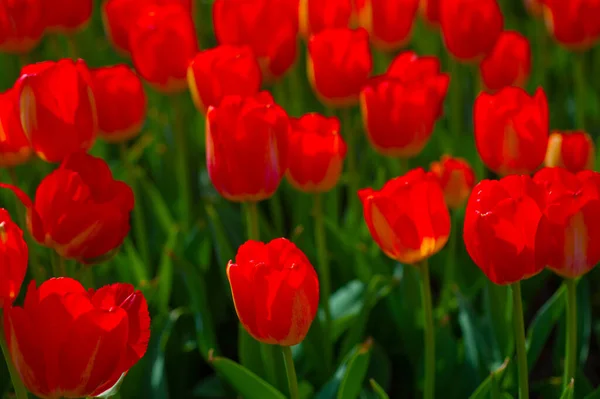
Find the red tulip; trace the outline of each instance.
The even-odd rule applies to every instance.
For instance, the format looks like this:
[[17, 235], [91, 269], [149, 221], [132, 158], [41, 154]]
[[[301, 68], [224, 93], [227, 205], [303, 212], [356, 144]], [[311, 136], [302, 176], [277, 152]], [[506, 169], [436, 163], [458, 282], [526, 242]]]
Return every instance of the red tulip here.
[[28, 390], [40, 398], [74, 398], [98, 396], [114, 386], [121, 376], [139, 361], [145, 354], [150, 336], [150, 320], [147, 303], [142, 293], [129, 284], [116, 283], [97, 290], [87, 290], [76, 280], [69, 278], [53, 278], [43, 283], [37, 289], [34, 280], [30, 283], [23, 307], [14, 307], [5, 310], [4, 329], [10, 355], [17, 371]]
[[531, 174], [544, 162], [548, 141], [549, 125], [548, 105], [543, 89], [539, 88], [533, 97], [529, 96], [523, 89], [512, 87], [505, 87], [495, 94], [482, 93], [477, 97], [474, 107], [474, 120], [475, 140], [479, 154], [485, 165], [491, 170], [501, 175], [516, 174]]
[[319, 283], [316, 272], [304, 254], [296, 245], [284, 238], [278, 238], [266, 244], [255, 241], [248, 241], [238, 249], [235, 262], [229, 261], [227, 268], [227, 273], [237, 314], [242, 324], [251, 336], [260, 342], [285, 346], [293, 346], [303, 341], [317, 312], [319, 299]]
[[545, 168], [535, 174], [534, 181], [544, 187], [546, 192], [546, 202], [545, 215], [548, 221], [544, 234], [544, 239], [548, 249], [546, 263], [549, 268], [561, 276], [568, 278], [574, 278], [579, 277], [588, 272], [600, 261], [600, 217], [600, 174], [592, 171], [583, 171], [576, 175], [562, 168]]
[[43, 8], [43, 16], [46, 28], [51, 31], [64, 32], [71, 33], [84, 27], [90, 21], [93, 9], [93, 0], [42, 0]]
[[543, 11], [543, 6], [542, 4], [543, 0], [524, 0], [524, 3], [526, 8], [529, 12], [531, 14], [536, 17], [541, 15]]
[[0, 94], [0, 166], [5, 167], [13, 167], [24, 163], [28, 161], [32, 153], [31, 143], [23, 130], [20, 119], [18, 89], [12, 88], [7, 91]]
[[82, 152], [78, 152], [66, 157], [60, 167], [44, 178], [39, 185], [33, 202], [28, 196], [17, 187], [0, 183], [0, 187], [12, 189], [27, 209], [29, 230], [38, 243], [54, 249], [60, 256], [69, 259], [75, 259], [84, 263], [93, 263], [109, 255], [121, 245], [128, 233], [130, 213], [134, 205], [133, 192], [127, 184], [113, 179], [111, 171], [105, 161]]
[[221, 45], [215, 48], [199, 52], [189, 65], [187, 73], [188, 84], [196, 107], [205, 114], [208, 107], [218, 105], [223, 97], [227, 95], [254, 96], [260, 89], [262, 78], [260, 68], [250, 47], [246, 46], [239, 46]]
[[361, 109], [366, 132], [371, 145], [381, 154], [397, 157], [412, 157], [421, 152], [431, 136], [436, 120], [441, 116], [443, 102], [448, 88], [449, 78], [446, 74], [440, 73], [439, 61], [434, 57], [418, 57], [414, 52], [406, 52], [399, 55], [391, 64], [386, 74], [372, 79], [361, 90]]
[[142, 83], [137, 75], [127, 65], [120, 64], [109, 67], [103, 67], [91, 70], [98, 115], [99, 135], [108, 142], [121, 142], [135, 137], [140, 131], [143, 125], [146, 114], [146, 97]]
[[499, 37], [491, 53], [484, 59], [480, 65], [481, 76], [484, 84], [490, 91], [496, 91], [507, 86], [523, 86], [529, 76], [531, 67], [531, 50], [528, 40], [518, 32], [510, 31], [505, 31]]
[[215, 188], [222, 196], [231, 201], [259, 201], [270, 197], [275, 192], [288, 166], [288, 144], [290, 129], [289, 119], [285, 111], [276, 104], [268, 92], [260, 92], [255, 97], [225, 96], [219, 105], [208, 109], [206, 125], [206, 157], [209, 176]]
[[156, 90], [167, 93], [181, 92], [187, 88], [186, 74], [188, 65], [198, 51], [198, 46], [194, 24], [190, 13], [181, 4], [169, 4], [167, 5], [154, 5], [146, 7], [129, 31], [129, 42], [133, 63], [140, 76], [153, 86]]
[[442, 0], [420, 0], [420, 12], [423, 18], [427, 24], [431, 27], [439, 27], [440, 23], [440, 4]]
[[543, 212], [545, 205], [545, 196], [542, 188], [528, 176], [511, 175], [500, 180], [483, 180], [473, 189], [466, 208], [464, 226], [464, 241], [468, 252], [473, 261], [486, 275], [495, 284], [511, 284], [532, 276], [540, 272], [545, 266], [545, 253], [548, 243], [544, 242], [542, 233], [544, 222]]
[[30, 51], [39, 43], [45, 28], [42, 12], [42, 5], [40, 0], [21, 0], [17, 1], [9, 0], [0, 0], [0, 51], [11, 53], [26, 53]]
[[349, 26], [353, 10], [352, 0], [300, 0], [299, 5], [299, 20], [300, 31], [304, 37], [308, 38], [312, 35], [320, 32], [326, 29], [333, 28], [345, 28]]
[[563, 132], [554, 131], [550, 134], [545, 161], [545, 166], [550, 167], [563, 167], [572, 173], [576, 173], [588, 169], [593, 169], [595, 161], [595, 145], [590, 135], [583, 131]]
[[332, 105], [344, 106], [353, 104], [357, 101], [361, 88], [367, 81], [372, 69], [372, 58], [369, 47], [367, 31], [361, 28], [356, 30], [346, 29], [328, 29], [312, 36], [308, 44], [308, 76], [315, 92], [322, 102]]
[[433, 162], [430, 167], [431, 172], [437, 176], [444, 193], [445, 200], [449, 208], [454, 209], [462, 207], [471, 192], [476, 181], [475, 173], [470, 165], [465, 159], [459, 158], [454, 158], [447, 155], [444, 155], [439, 162]]
[[0, 267], [0, 308], [9, 307], [18, 295], [26, 273], [28, 262], [28, 248], [23, 237], [23, 232], [12, 220], [8, 212], [4, 209], [0, 209], [0, 259], [2, 259], [2, 263]]
[[20, 88], [21, 120], [25, 132], [30, 139], [34, 150], [39, 157], [49, 162], [59, 162], [69, 154], [81, 149], [88, 150], [94, 143], [97, 132], [97, 115], [89, 70], [83, 60], [74, 61], [69, 59], [63, 59], [56, 62], [48, 61], [25, 66], [21, 72], [21, 78], [17, 84]]
[[271, 81], [280, 77], [292, 66], [296, 58], [297, 52], [298, 18], [298, 2], [293, 0], [247, 0], [243, 1], [215, 0], [213, 6], [213, 23], [216, 37], [219, 44], [242, 45], [249, 45], [259, 60], [265, 81]]
[[579, 50], [584, 50], [593, 46], [600, 38], [600, 3], [596, 0], [542, 0], [544, 16], [548, 29], [557, 42], [568, 48]]
[[450, 233], [450, 218], [448, 209], [444, 200], [444, 194], [436, 177], [431, 173], [427, 173], [421, 168], [410, 171], [405, 175], [388, 181], [381, 190], [377, 191], [370, 188], [360, 190], [358, 194], [363, 204], [364, 215], [365, 221], [374, 240], [386, 255], [402, 263], [414, 264], [428, 258], [441, 250], [446, 243]]
[[394, 51], [406, 45], [410, 39], [411, 32], [417, 11], [419, 7], [419, 0], [356, 0], [359, 24], [368, 31], [374, 46], [379, 49], [385, 51]]
[[340, 133], [340, 121], [336, 118], [328, 118], [315, 113], [311, 113], [298, 118], [291, 118], [291, 131], [289, 149], [289, 158], [290, 162], [287, 177], [290, 183], [299, 190], [307, 192], [325, 192], [331, 190], [337, 183], [341, 175], [347, 147]]
[[492, 50], [503, 29], [503, 17], [496, 0], [442, 0], [440, 4], [440, 22], [446, 48], [454, 57], [462, 61], [478, 61]]

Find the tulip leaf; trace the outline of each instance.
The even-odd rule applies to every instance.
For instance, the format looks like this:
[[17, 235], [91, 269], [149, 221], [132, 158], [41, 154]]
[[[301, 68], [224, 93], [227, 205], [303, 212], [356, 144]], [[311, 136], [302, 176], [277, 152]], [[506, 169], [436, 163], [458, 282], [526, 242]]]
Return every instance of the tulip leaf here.
[[349, 361], [337, 395], [337, 399], [354, 399], [358, 397], [361, 391], [370, 360], [372, 344], [372, 340], [370, 338], [360, 346], [354, 355]]
[[592, 333], [592, 320], [591, 297], [589, 279], [580, 279], [577, 285], [577, 319], [578, 323], [577, 330], [577, 342], [578, 346], [577, 357], [579, 365], [583, 366], [587, 361], [589, 353], [591, 335]]
[[500, 382], [506, 370], [510, 360], [510, 358], [506, 358], [503, 364], [498, 368], [490, 373], [490, 375], [484, 380], [470, 397], [469, 399], [486, 399], [491, 397], [496, 398], [500, 397]]
[[162, 196], [159, 189], [144, 175], [140, 174], [140, 183], [142, 188], [145, 192], [149, 199], [148, 203], [152, 204], [152, 208], [156, 217], [164, 232], [170, 232], [176, 224], [170, 212], [166, 202]]
[[158, 280], [157, 307], [159, 311], [164, 313], [168, 312], [173, 282], [173, 260], [172, 251], [174, 250], [179, 235], [177, 230], [172, 230], [169, 235], [163, 250], [157, 276]]
[[299, 397], [301, 399], [309, 399], [313, 398], [314, 394], [314, 387], [308, 382], [306, 381], [302, 381], [298, 383]]
[[229, 260], [233, 260], [236, 254], [231, 243], [228, 238], [224, 227], [219, 215], [213, 205], [206, 203], [205, 205], [205, 209], [213, 237], [212, 243], [214, 245], [217, 257], [217, 261], [219, 266], [218, 269], [223, 280], [224, 285], [229, 296], [231, 295], [228, 280], [226, 274], [226, 266]]
[[573, 399], [574, 393], [574, 380], [572, 380], [563, 391], [562, 396], [561, 394], [560, 399]]
[[371, 378], [369, 381], [371, 386], [373, 390], [377, 395], [379, 399], [389, 399], [388, 395], [385, 391], [375, 380]]
[[324, 385], [314, 397], [314, 399], [330, 399], [335, 397], [339, 389], [341, 382], [344, 377], [346, 373], [347, 368], [350, 361], [357, 353], [361, 346], [360, 344], [353, 347], [351, 351], [347, 353], [343, 359], [335, 372], [328, 382]]
[[586, 396], [585, 397], [584, 399], [600, 399], [600, 387], [598, 388]]

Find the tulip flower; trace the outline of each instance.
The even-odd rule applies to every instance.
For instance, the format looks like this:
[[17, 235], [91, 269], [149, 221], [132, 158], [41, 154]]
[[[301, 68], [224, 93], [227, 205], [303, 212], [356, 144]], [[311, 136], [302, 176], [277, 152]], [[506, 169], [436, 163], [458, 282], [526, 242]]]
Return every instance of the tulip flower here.
[[134, 205], [134, 196], [129, 186], [122, 182], [114, 180], [110, 170], [105, 161], [82, 152], [77, 152], [66, 157], [59, 167], [43, 179], [38, 187], [33, 201], [17, 187], [0, 183], [0, 187], [11, 189], [27, 209], [28, 228], [37, 242], [54, 250], [62, 257], [79, 261], [88, 264], [103, 260], [121, 245], [128, 233], [130, 213]]
[[330, 28], [345, 28], [349, 26], [353, 10], [353, 0], [299, 0], [299, 26], [301, 34], [306, 38], [323, 30]]
[[370, 51], [367, 31], [361, 28], [355, 30], [349, 29], [328, 29], [312, 36], [308, 44], [308, 74], [310, 83], [321, 101], [329, 105], [342, 106], [352, 105], [357, 102], [361, 88], [367, 81], [372, 69], [372, 57]]
[[406, 52], [399, 55], [391, 64], [386, 74], [371, 79], [362, 89], [360, 98], [361, 110], [367, 136], [371, 144], [379, 153], [389, 156], [409, 158], [420, 153], [428, 141], [433, 131], [436, 120], [441, 116], [449, 81], [448, 75], [440, 73], [439, 61], [434, 57], [419, 57], [412, 52]]
[[454, 158], [444, 154], [440, 161], [433, 162], [430, 167], [430, 171], [437, 176], [444, 193], [444, 197], [447, 204], [450, 209], [456, 209], [461, 207], [465, 202], [469, 196], [476, 181], [475, 174], [471, 166], [465, 159], [459, 158]]
[[0, 94], [0, 167], [13, 167], [24, 163], [28, 161], [32, 153], [31, 143], [23, 130], [20, 119], [18, 89], [12, 88], [7, 91]]
[[106, 142], [120, 142], [128, 140], [136, 136], [142, 128], [146, 114], [147, 99], [140, 79], [133, 70], [123, 64], [98, 68], [91, 71], [98, 116], [99, 134]]
[[536, 17], [542, 15], [543, 9], [542, 2], [545, 0], [523, 0], [525, 7], [530, 14]]
[[0, 309], [10, 306], [18, 295], [26, 273], [28, 262], [28, 248], [25, 242], [22, 230], [12, 220], [8, 212], [4, 209], [0, 209], [0, 256], [2, 260], [2, 264], [0, 267]]
[[209, 176], [216, 190], [228, 200], [242, 202], [263, 200], [271, 197], [279, 185], [288, 166], [288, 144], [290, 129], [289, 119], [285, 111], [276, 104], [268, 92], [260, 92], [255, 97], [225, 96], [219, 105], [208, 109], [206, 125], [206, 157]]
[[199, 52], [190, 63], [187, 73], [188, 84], [196, 107], [203, 113], [211, 106], [217, 106], [225, 95], [253, 96], [259, 92], [261, 84], [261, 70], [251, 48], [247, 46], [239, 46], [221, 45], [215, 48]]
[[18, 1], [0, 1], [0, 51], [11, 53], [26, 53], [32, 50], [40, 42], [45, 27], [42, 12], [42, 4], [41, 0], [22, 0]]
[[215, 0], [213, 4], [213, 23], [216, 37], [219, 44], [240, 45], [247, 45], [251, 47], [261, 66], [264, 81], [272, 81], [278, 79], [289, 70], [295, 61], [297, 53], [298, 15], [298, 2], [286, 0], [249, 0], [243, 1]]
[[18, 373], [29, 391], [41, 398], [77, 398], [98, 396], [114, 386], [121, 377], [145, 355], [150, 335], [150, 319], [146, 300], [140, 291], [136, 291], [132, 285], [119, 283], [103, 287], [97, 290], [87, 290], [77, 281], [70, 278], [53, 278], [43, 283], [37, 289], [33, 280], [30, 284], [25, 299], [24, 306], [5, 309], [4, 330], [10, 355]]
[[442, 0], [420, 0], [420, 13], [427, 24], [431, 27], [440, 27], [440, 4]]
[[549, 131], [549, 120], [547, 99], [543, 89], [539, 88], [533, 96], [529, 96], [523, 89], [515, 87], [505, 87], [495, 94], [481, 93], [477, 98], [474, 105], [474, 123], [475, 139], [478, 152], [485, 165], [491, 170], [501, 175], [516, 174], [531, 174], [543, 163], [547, 148]]
[[547, 28], [557, 42], [568, 48], [576, 50], [584, 50], [593, 46], [600, 38], [600, 3], [595, 0], [572, 0], [568, 1], [560, 0], [542, 0], [543, 12]]
[[503, 29], [503, 17], [496, 0], [448, 0], [440, 2], [440, 18], [441, 28], [445, 45], [450, 54], [457, 59], [466, 62], [479, 61], [492, 50]]
[[20, 93], [20, 103], [21, 121], [26, 135], [30, 138], [33, 149], [38, 156], [47, 162], [59, 162], [71, 153], [81, 149], [86, 150], [90, 149], [95, 140], [97, 132], [97, 115], [90, 74], [85, 62], [81, 60], [75, 61], [68, 59], [63, 59], [56, 62], [52, 61], [46, 61], [25, 66], [22, 70], [20, 79], [17, 83]]
[[479, 67], [482, 79], [485, 86], [491, 91], [496, 91], [507, 86], [517, 86], [522, 87], [529, 76], [531, 68], [531, 50], [528, 40], [518, 32], [510, 31], [505, 31], [499, 37], [492, 51], [484, 58]]
[[383, 51], [394, 51], [400, 49], [408, 43], [417, 11], [419, 7], [419, 0], [355, 0], [358, 16], [359, 24], [369, 32], [369, 36], [375, 47]]
[[573, 173], [588, 169], [593, 169], [595, 161], [595, 145], [593, 140], [590, 135], [583, 131], [562, 132], [557, 131], [550, 133], [545, 161], [545, 166], [550, 167], [562, 167]]
[[90, 21], [93, 9], [93, 0], [42, 0], [43, 10], [43, 15], [45, 27], [50, 31], [71, 33], [84, 27]]

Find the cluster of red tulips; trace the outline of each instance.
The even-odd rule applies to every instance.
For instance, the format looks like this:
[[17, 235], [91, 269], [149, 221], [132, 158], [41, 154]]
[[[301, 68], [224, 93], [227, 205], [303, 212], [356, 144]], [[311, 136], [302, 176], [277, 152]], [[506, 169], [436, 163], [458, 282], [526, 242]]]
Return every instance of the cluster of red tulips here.
[[[33, 199], [19, 189], [17, 180], [0, 186], [12, 190], [27, 210], [19, 220], [28, 231], [25, 235], [5, 210], [0, 210], [0, 299], [4, 312], [4, 346], [17, 398], [26, 398], [29, 391], [42, 398], [97, 396], [111, 389], [144, 354], [151, 334], [147, 300], [132, 285], [117, 283], [94, 290], [67, 276], [63, 260], [75, 260], [85, 268], [104, 261], [116, 252], [130, 231], [130, 214], [136, 210], [134, 191], [128, 184], [114, 179], [106, 161], [88, 154], [98, 137], [106, 142], [123, 144], [139, 135], [146, 118], [147, 104], [144, 83], [166, 96], [188, 90], [198, 111], [205, 115], [206, 168], [212, 184], [223, 198], [246, 206], [249, 241], [239, 248], [236, 258], [226, 268], [239, 321], [251, 336], [262, 343], [282, 346], [292, 399], [299, 395], [290, 347], [303, 341], [321, 305], [324, 312], [324, 332], [330, 334], [330, 275], [322, 216], [322, 194], [336, 188], [347, 162], [348, 216], [362, 205], [364, 220], [373, 239], [387, 256], [421, 270], [425, 334], [425, 398], [434, 398], [435, 358], [431, 292], [427, 259], [442, 250], [452, 233], [450, 212], [465, 206], [464, 243], [472, 260], [493, 283], [512, 286], [520, 398], [529, 396], [520, 282], [548, 268], [565, 279], [569, 292], [565, 385], [575, 377], [575, 281], [600, 262], [600, 174], [591, 170], [595, 160], [593, 141], [584, 130], [550, 132], [549, 109], [543, 87], [530, 96], [522, 87], [531, 73], [531, 51], [527, 39], [518, 32], [503, 30], [503, 16], [496, 0], [215, 0], [211, 11], [218, 47], [199, 51], [192, 0], [104, 0], [101, 7], [106, 36], [121, 55], [131, 59], [134, 69], [124, 64], [89, 69], [84, 60], [63, 59], [24, 65], [13, 87], [0, 95], [0, 165], [8, 169], [30, 162], [33, 155], [60, 166], [41, 180]], [[409, 41], [418, 10], [431, 29], [439, 29], [447, 50], [456, 61], [476, 66], [482, 89], [473, 106], [474, 138], [479, 157], [494, 179], [482, 180], [466, 160], [445, 155], [427, 170], [416, 168], [388, 181], [381, 189], [363, 188], [358, 176], [359, 138], [352, 124], [335, 116], [312, 113], [292, 118], [264, 87], [274, 85], [296, 63], [299, 37], [307, 41], [307, 77], [319, 101], [343, 114], [359, 104], [366, 137], [374, 150], [382, 156], [407, 160], [416, 157], [426, 146], [442, 114], [453, 75], [443, 72], [438, 58], [401, 50]], [[0, 0], [0, 52], [29, 53], [46, 34], [70, 34], [85, 27], [93, 12], [92, 0]], [[285, 237], [261, 244], [256, 203], [272, 197], [284, 178], [297, 190], [314, 194], [318, 275], [303, 252]], [[593, 0], [529, 0], [530, 12], [543, 15], [554, 39], [571, 50], [584, 51], [600, 40], [600, 2]], [[37, 287], [34, 280], [29, 284], [23, 306], [13, 306], [27, 273], [29, 237], [56, 252], [60, 259], [53, 277]], [[177, 173], [183, 220], [193, 207], [184, 128], [175, 132], [179, 153]], [[394, 56], [383, 74], [372, 76], [374, 62], [371, 47]], [[351, 219], [346, 226], [359, 229], [361, 224]], [[461, 132], [454, 132], [458, 140], [471, 140]]]

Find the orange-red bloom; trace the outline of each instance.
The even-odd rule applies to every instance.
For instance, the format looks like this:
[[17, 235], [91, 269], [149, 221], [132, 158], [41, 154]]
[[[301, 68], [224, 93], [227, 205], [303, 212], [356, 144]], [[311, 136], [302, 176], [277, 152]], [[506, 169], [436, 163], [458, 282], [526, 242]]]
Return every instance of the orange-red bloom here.
[[270, 197], [278, 187], [288, 166], [288, 159], [290, 126], [289, 117], [283, 109], [275, 103], [269, 92], [260, 92], [255, 97], [225, 96], [219, 105], [208, 109], [206, 125], [206, 157], [209, 176], [215, 188], [222, 196], [231, 201], [259, 201]]
[[444, 197], [449, 208], [454, 209], [460, 208], [465, 202], [469, 196], [476, 181], [475, 173], [469, 163], [464, 158], [454, 158], [447, 155], [443, 155], [440, 161], [433, 162], [430, 166], [430, 170], [438, 177], [440, 184], [444, 192]]
[[38, 243], [54, 249], [62, 257], [77, 260], [84, 263], [93, 263], [99, 259], [109, 255], [121, 245], [130, 230], [129, 220], [134, 204], [134, 198], [131, 188], [123, 182], [114, 180], [111, 172], [105, 161], [82, 152], [77, 152], [67, 157], [58, 168], [43, 179], [38, 187], [33, 201], [17, 187], [0, 183], [0, 187], [12, 189], [27, 209], [29, 230]]
[[43, 16], [46, 29], [53, 31], [71, 33], [84, 27], [90, 19], [93, 11], [93, 0], [42, 0], [43, 8]]
[[466, 208], [464, 226], [464, 241], [468, 252], [473, 261], [486, 275], [495, 284], [511, 284], [532, 276], [538, 273], [544, 268], [548, 243], [544, 242], [542, 233], [544, 222], [545, 195], [543, 189], [528, 176], [511, 175], [500, 180], [483, 180], [473, 189]]
[[562, 168], [545, 168], [534, 175], [534, 181], [544, 187], [546, 194], [546, 206], [544, 210], [548, 222], [543, 231], [545, 244], [548, 248], [546, 265], [557, 274], [567, 278], [574, 278], [579, 277], [588, 272], [600, 262], [600, 194], [600, 174], [593, 171], [583, 171], [576, 175]]
[[329, 28], [344, 28], [349, 26], [353, 10], [352, 0], [299, 0], [299, 13], [300, 31], [303, 36], [308, 38], [312, 35]]
[[370, 38], [376, 48], [385, 51], [394, 51], [402, 47], [408, 43], [417, 11], [419, 7], [419, 0], [355, 0], [357, 11], [359, 24], [366, 29], [369, 33]]
[[503, 29], [503, 17], [496, 0], [443, 0], [440, 5], [440, 20], [445, 46], [452, 56], [462, 61], [479, 61], [492, 50]]
[[18, 89], [14, 87], [3, 93], [0, 93], [0, 166], [5, 167], [11, 167], [22, 164], [28, 161], [32, 153], [31, 143], [23, 130], [20, 119]]
[[21, 77], [17, 83], [20, 90], [20, 105], [21, 121], [25, 132], [30, 139], [34, 150], [39, 157], [49, 162], [59, 162], [69, 154], [81, 149], [88, 150], [94, 143], [97, 132], [97, 115], [90, 74], [85, 62], [81, 60], [75, 61], [68, 59], [63, 59], [56, 62], [52, 61], [46, 61], [25, 66], [21, 72]]
[[8, 212], [4, 209], [0, 209], [0, 258], [2, 262], [0, 266], [0, 309], [4, 307], [9, 307], [18, 295], [26, 273], [28, 262], [28, 249], [23, 237], [23, 232], [12, 220]]
[[255, 241], [248, 241], [239, 247], [235, 262], [229, 261], [227, 268], [227, 273], [237, 314], [242, 324], [251, 336], [260, 342], [285, 346], [293, 346], [303, 341], [317, 312], [319, 299], [319, 284], [316, 272], [303, 252], [296, 245], [284, 238], [278, 238], [266, 244]]
[[144, 123], [147, 102], [142, 83], [134, 71], [124, 64], [121, 64], [109, 67], [102, 67], [91, 71], [98, 116], [99, 135], [108, 142], [121, 142], [135, 137], [140, 131]]
[[309, 80], [318, 97], [326, 104], [344, 106], [356, 103], [362, 86], [367, 82], [372, 69], [372, 58], [369, 46], [367, 31], [361, 28], [355, 30], [347, 29], [328, 29], [312, 36], [308, 44], [308, 72]]
[[531, 51], [529, 43], [527, 39], [519, 33], [514, 31], [505, 31], [499, 37], [491, 53], [481, 62], [480, 67], [481, 76], [484, 84], [490, 91], [496, 91], [506, 86], [523, 86], [529, 76], [531, 67]]
[[40, 0], [21, 0], [17, 1], [5, 0], [0, 0], [0, 51], [11, 53], [26, 53], [30, 51], [39, 43], [45, 28], [44, 21], [42, 17], [42, 4]]
[[420, 12], [423, 18], [427, 23], [431, 27], [439, 27], [440, 23], [440, 2], [443, 0], [420, 0]]
[[280, 77], [292, 66], [296, 58], [297, 52], [298, 20], [298, 0], [247, 0], [243, 1], [215, 0], [213, 6], [213, 22], [216, 38], [220, 44], [241, 45], [249, 45], [258, 59], [263, 73], [263, 80], [271, 81]]
[[523, 89], [515, 87], [506, 87], [495, 94], [481, 93], [476, 99], [474, 107], [474, 121], [475, 139], [478, 152], [485, 165], [491, 170], [501, 175], [516, 174], [531, 174], [541, 165], [544, 160], [548, 143], [549, 127], [549, 119], [547, 99], [543, 89], [539, 88], [533, 97], [528, 95]]
[[134, 65], [139, 74], [143, 78], [157, 90], [166, 93], [180, 92], [187, 88], [187, 82], [186, 77], [188, 65], [198, 51], [198, 44], [194, 25], [191, 14], [180, 4], [173, 3], [165, 5], [154, 5], [146, 7], [131, 27], [129, 33], [129, 45]]
[[595, 158], [595, 145], [593, 140], [590, 135], [583, 131], [561, 132], [555, 131], [550, 134], [545, 161], [545, 166], [550, 167], [563, 167], [572, 173], [576, 173], [586, 169], [590, 170], [594, 168]]
[[579, 50], [584, 50], [594, 45], [600, 38], [600, 3], [596, 0], [542, 0], [543, 11], [547, 27], [557, 42], [568, 48]]
[[239, 46], [221, 45], [215, 48], [199, 52], [189, 65], [187, 73], [188, 83], [195, 105], [201, 112], [206, 113], [208, 107], [218, 105], [223, 97], [227, 95], [254, 96], [260, 90], [262, 76], [259, 65], [250, 47], [246, 46]]
[[95, 290], [87, 290], [76, 280], [69, 278], [53, 278], [43, 283], [37, 289], [33, 280], [30, 284], [25, 299], [24, 306], [5, 309], [4, 330], [10, 355], [17, 371], [28, 390], [39, 397], [53, 399], [65, 397], [74, 398], [98, 396], [114, 386], [121, 376], [140, 360], [145, 354], [150, 336], [150, 319], [147, 303], [142, 293], [129, 284], [118, 283]]
[[420, 153], [430, 138], [436, 121], [442, 115], [443, 103], [448, 87], [449, 77], [445, 74], [440, 73], [439, 60], [434, 57], [418, 57], [414, 52], [404, 52], [393, 61], [386, 74], [371, 79], [362, 89], [360, 98], [361, 110], [366, 132], [371, 145], [381, 154], [398, 157], [412, 157]]
[[307, 192], [325, 192], [331, 190], [337, 183], [340, 177], [347, 148], [345, 143], [340, 133], [340, 121], [336, 118], [328, 118], [316, 113], [310, 113], [298, 118], [291, 118], [291, 131], [289, 149], [289, 167], [287, 173], [287, 178], [292, 185], [299, 190]]
[[450, 233], [450, 218], [448, 208], [444, 199], [444, 194], [436, 176], [431, 173], [427, 173], [421, 168], [409, 171], [406, 175], [389, 180], [379, 191], [369, 188], [360, 190], [358, 194], [362, 202], [365, 221], [373, 238], [385, 254], [391, 258], [407, 264], [414, 264], [428, 258], [441, 250], [446, 243]]

